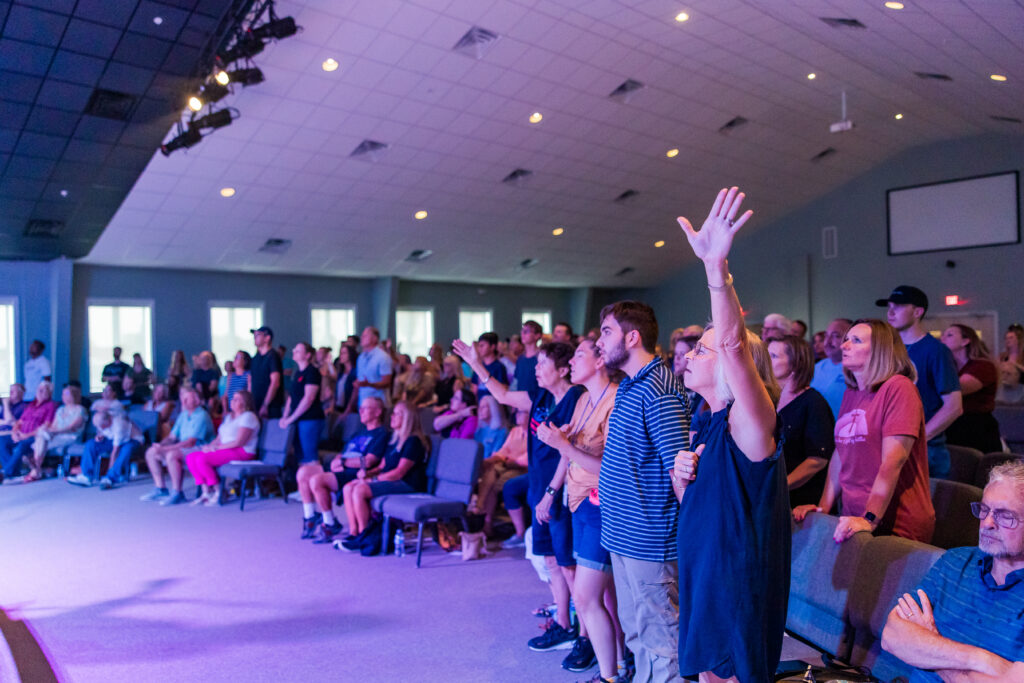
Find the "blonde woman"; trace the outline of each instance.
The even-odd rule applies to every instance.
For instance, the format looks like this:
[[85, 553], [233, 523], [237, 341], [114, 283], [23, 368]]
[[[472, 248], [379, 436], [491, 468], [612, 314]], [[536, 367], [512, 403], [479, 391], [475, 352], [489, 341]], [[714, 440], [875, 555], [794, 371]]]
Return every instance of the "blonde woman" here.
[[477, 410], [477, 427], [473, 438], [484, 446], [484, 459], [490, 458], [501, 446], [508, 435], [508, 428], [504, 411], [494, 398], [488, 394], [480, 398]]
[[52, 420], [37, 431], [32, 446], [33, 454], [30, 473], [24, 478], [27, 483], [42, 478], [41, 465], [48, 450], [62, 447], [79, 441], [88, 421], [88, 412], [81, 404], [81, 388], [69, 385], [62, 390], [62, 404], [56, 411]]

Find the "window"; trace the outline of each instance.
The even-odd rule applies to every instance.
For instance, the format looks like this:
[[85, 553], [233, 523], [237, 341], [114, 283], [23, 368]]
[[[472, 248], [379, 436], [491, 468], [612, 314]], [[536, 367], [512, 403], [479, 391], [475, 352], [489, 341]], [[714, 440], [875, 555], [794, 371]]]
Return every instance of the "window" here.
[[332, 348], [336, 353], [341, 343], [350, 335], [355, 333], [355, 319], [356, 311], [354, 306], [336, 306], [313, 304], [311, 308], [311, 343], [315, 348], [326, 347]]
[[102, 376], [104, 366], [113, 361], [113, 347], [122, 347], [121, 360], [130, 364], [133, 353], [140, 353], [150, 368], [155, 367], [152, 339], [152, 302], [121, 301], [89, 303], [87, 307], [88, 325], [88, 363], [89, 391], [94, 394], [103, 390]]
[[459, 338], [468, 343], [470, 343], [477, 340], [481, 334], [493, 331], [493, 313], [492, 309], [479, 309], [459, 308]]
[[524, 323], [530, 319], [540, 324], [545, 334], [549, 334], [553, 331], [552, 320], [552, 315], [550, 310], [540, 310], [524, 309], [522, 312], [522, 322]]
[[263, 304], [234, 304], [210, 302], [210, 311], [211, 349], [221, 367], [228, 360], [232, 360], [239, 350], [247, 350], [251, 353], [254, 346], [253, 336], [250, 330], [263, 326]]
[[399, 353], [409, 354], [412, 358], [428, 355], [430, 346], [434, 343], [434, 332], [433, 309], [401, 309], [396, 310], [396, 337]]
[[15, 331], [15, 300], [11, 299], [0, 300], [0, 393], [6, 396], [10, 385], [16, 381], [17, 368], [14, 339]]

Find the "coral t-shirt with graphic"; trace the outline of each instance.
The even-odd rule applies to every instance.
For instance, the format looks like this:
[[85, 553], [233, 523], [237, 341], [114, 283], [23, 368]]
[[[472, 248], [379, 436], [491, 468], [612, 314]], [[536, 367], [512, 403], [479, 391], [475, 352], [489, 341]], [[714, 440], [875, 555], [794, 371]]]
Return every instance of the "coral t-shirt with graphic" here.
[[931, 500], [924, 416], [921, 398], [914, 384], [903, 375], [896, 375], [885, 381], [877, 392], [849, 389], [845, 392], [835, 430], [836, 455], [840, 458], [839, 482], [842, 500], [842, 514], [846, 516], [863, 516], [875, 480], [881, 466], [883, 438], [891, 436], [906, 436], [915, 438], [908, 458], [901, 469], [891, 501], [884, 515], [874, 511], [880, 517], [879, 530], [926, 543], [930, 542], [934, 530], [935, 515]]

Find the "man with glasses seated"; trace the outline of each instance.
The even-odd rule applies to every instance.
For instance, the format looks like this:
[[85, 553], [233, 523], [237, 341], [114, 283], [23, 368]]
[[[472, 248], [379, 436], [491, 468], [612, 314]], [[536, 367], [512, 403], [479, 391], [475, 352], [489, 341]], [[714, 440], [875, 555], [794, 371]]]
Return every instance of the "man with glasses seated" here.
[[972, 513], [980, 520], [979, 546], [950, 549], [936, 563], [924, 578], [915, 595], [904, 594], [890, 613], [882, 635], [882, 648], [916, 668], [910, 683], [938, 681], [955, 682], [1024, 682], [1024, 462], [1012, 462], [993, 468], [981, 502], [971, 504]]

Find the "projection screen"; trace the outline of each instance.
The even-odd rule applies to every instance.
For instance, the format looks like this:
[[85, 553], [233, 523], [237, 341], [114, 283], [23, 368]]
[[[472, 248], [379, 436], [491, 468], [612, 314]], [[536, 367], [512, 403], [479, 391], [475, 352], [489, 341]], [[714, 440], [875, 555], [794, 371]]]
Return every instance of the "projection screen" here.
[[1019, 171], [1011, 171], [1002, 173], [959, 179], [923, 185], [890, 189], [887, 193], [888, 237], [888, 253], [892, 255], [1008, 244], [1020, 242]]

